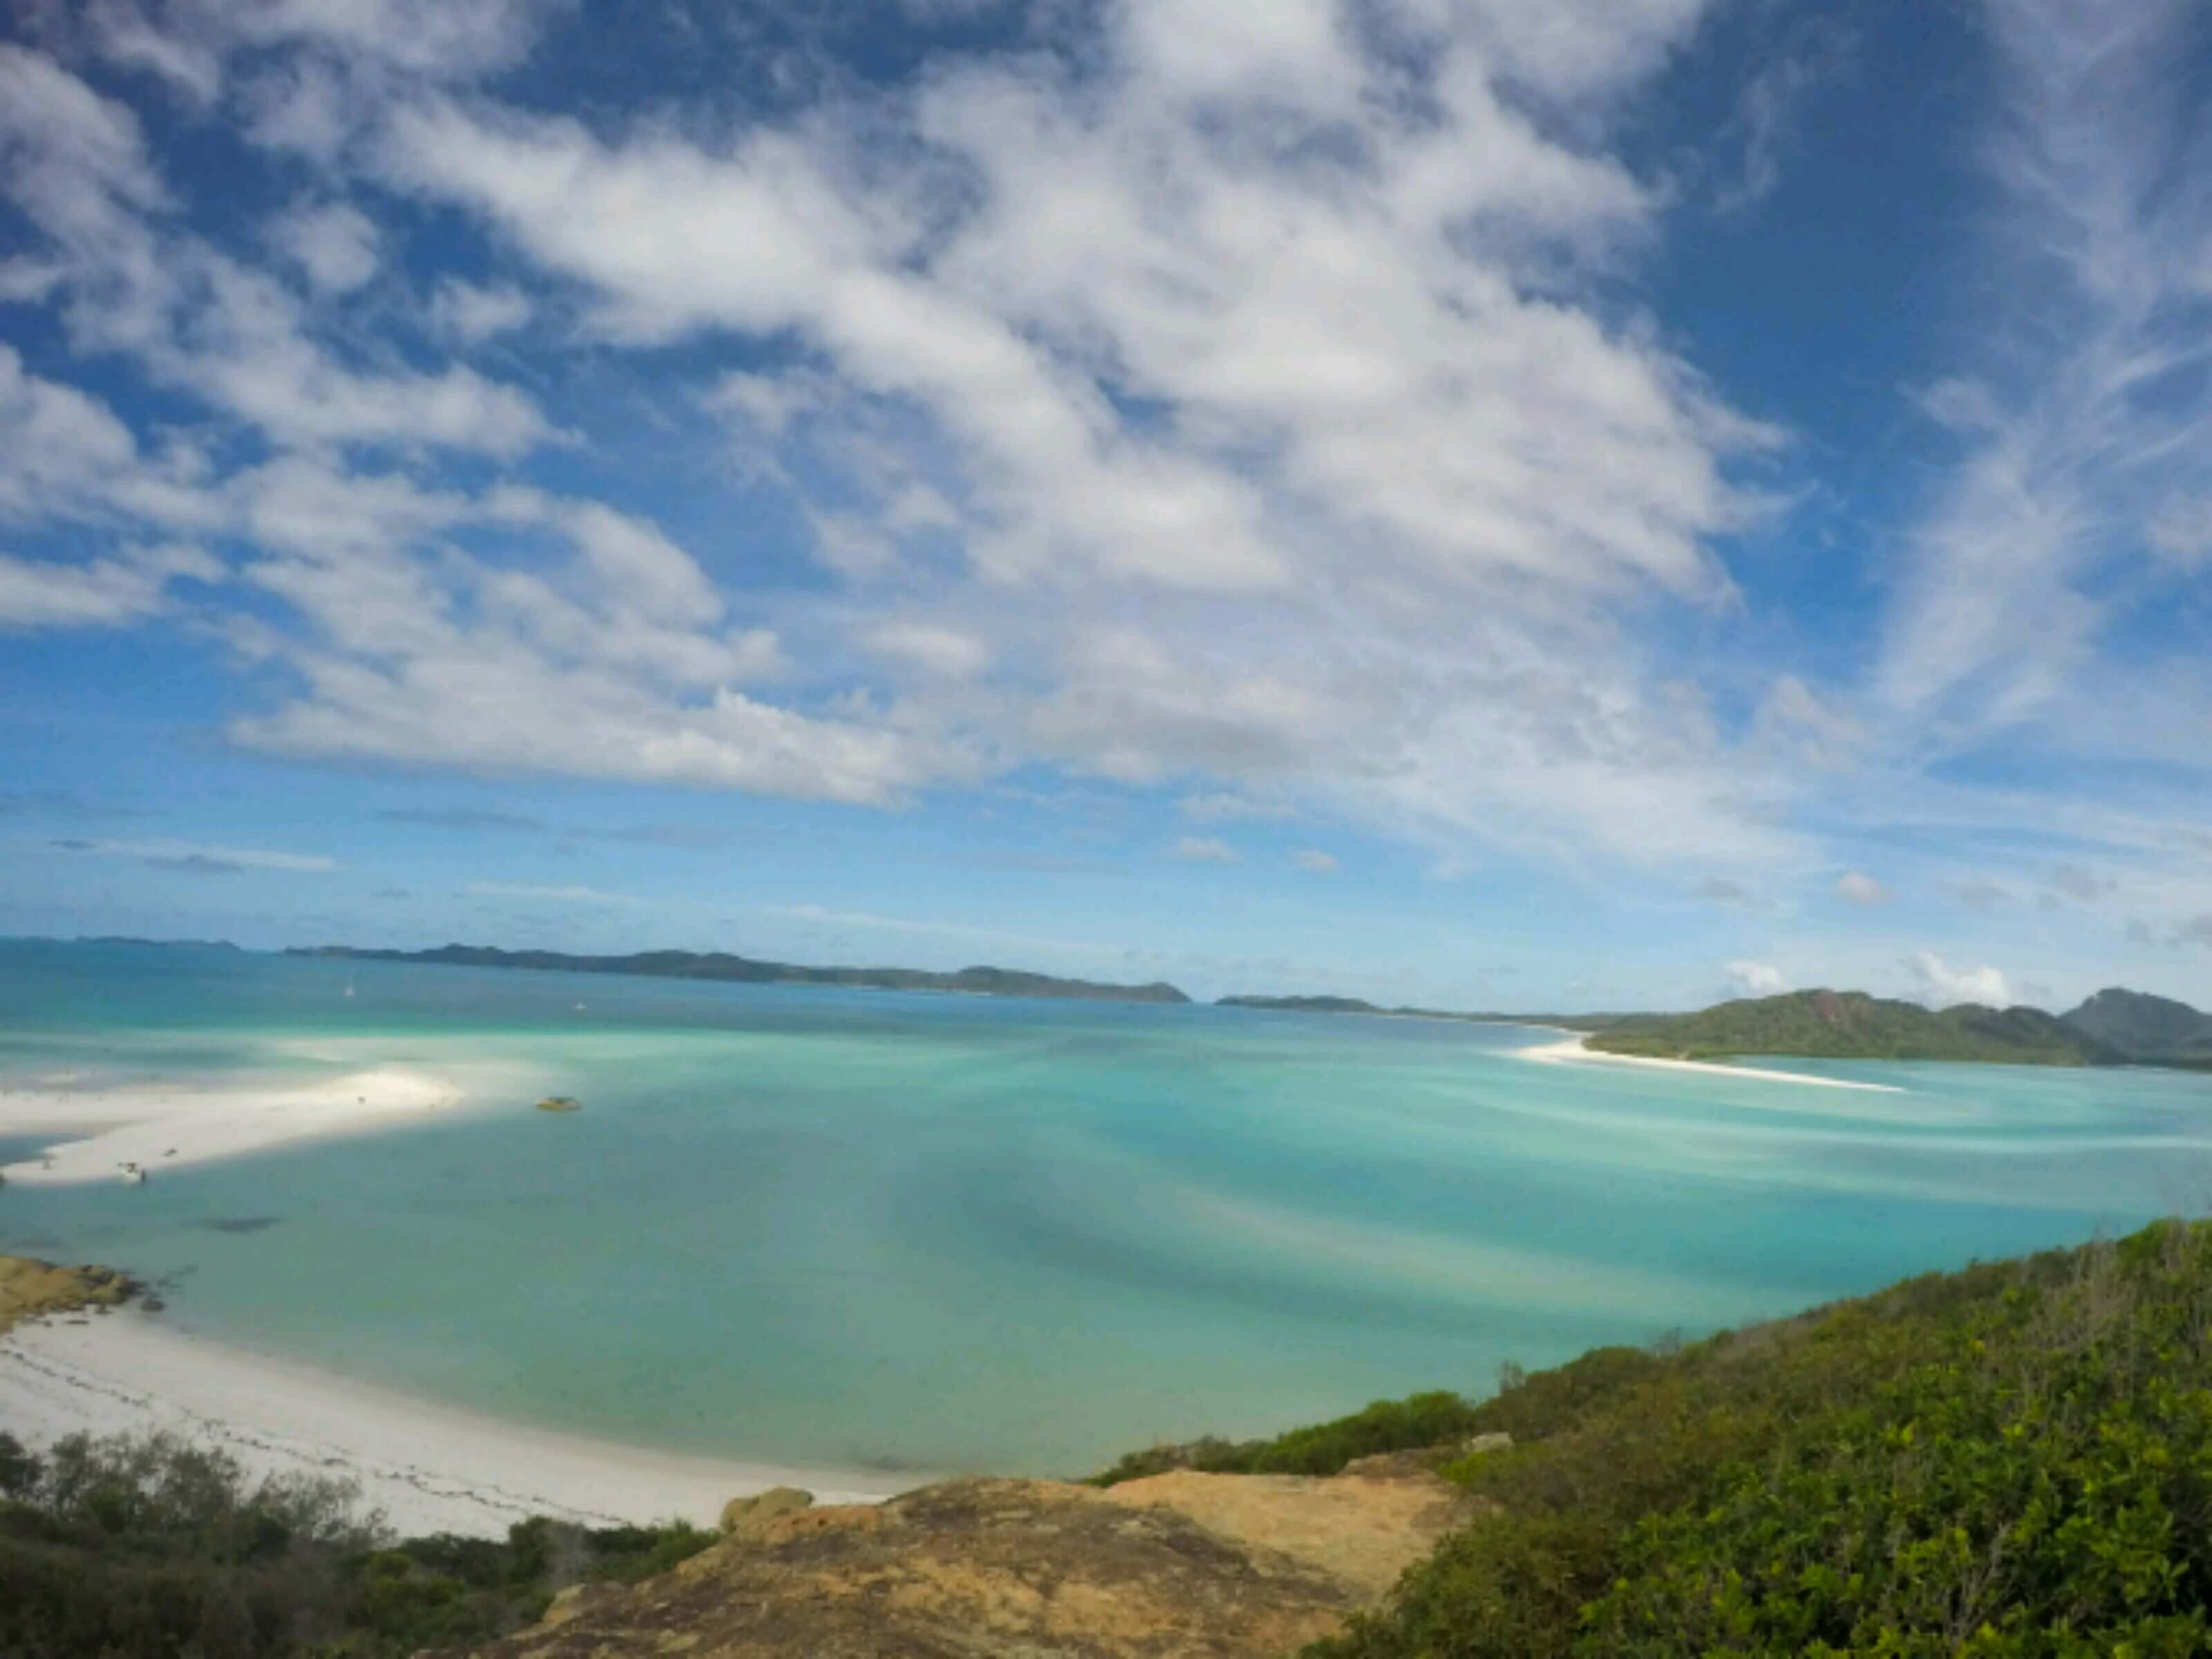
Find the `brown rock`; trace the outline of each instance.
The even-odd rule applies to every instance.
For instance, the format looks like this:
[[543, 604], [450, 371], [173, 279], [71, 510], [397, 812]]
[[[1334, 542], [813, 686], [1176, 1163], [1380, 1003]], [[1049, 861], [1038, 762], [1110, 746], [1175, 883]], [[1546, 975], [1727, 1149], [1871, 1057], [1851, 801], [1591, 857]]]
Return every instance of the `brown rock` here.
[[4, 1332], [20, 1320], [118, 1305], [131, 1299], [141, 1288], [137, 1282], [111, 1269], [96, 1267], [65, 1267], [29, 1258], [0, 1255], [0, 1332]]
[[1416, 1480], [1431, 1475], [1453, 1455], [1443, 1446], [1379, 1454], [1352, 1461], [1341, 1471], [1340, 1478], [1370, 1480]]
[[1399, 1454], [1392, 1468], [1335, 1477], [1221, 1475], [1181, 1471], [1116, 1485], [1104, 1494], [1116, 1502], [1172, 1509], [1231, 1541], [1279, 1552], [1340, 1582], [1360, 1601], [1376, 1601], [1389, 1590], [1407, 1567], [1428, 1556], [1440, 1535], [1474, 1513], [1473, 1499], [1417, 1464], [1407, 1465]]
[[780, 1516], [807, 1509], [814, 1503], [812, 1493], [789, 1486], [776, 1486], [756, 1494], [732, 1499], [724, 1507], [720, 1518], [720, 1529], [726, 1534], [750, 1528]]
[[1382, 1594], [1402, 1570], [1473, 1511], [1472, 1501], [1433, 1477], [1344, 1480], [1208, 1475], [1182, 1471], [1103, 1489], [1048, 1481], [974, 1480], [941, 1483], [878, 1505], [793, 1509], [769, 1517], [745, 1514], [740, 1529], [663, 1577], [582, 1604], [564, 1617], [475, 1651], [486, 1659], [568, 1659], [683, 1651], [696, 1659], [976, 1659], [1014, 1654], [1024, 1659], [1273, 1659], [1339, 1627], [1348, 1611]]

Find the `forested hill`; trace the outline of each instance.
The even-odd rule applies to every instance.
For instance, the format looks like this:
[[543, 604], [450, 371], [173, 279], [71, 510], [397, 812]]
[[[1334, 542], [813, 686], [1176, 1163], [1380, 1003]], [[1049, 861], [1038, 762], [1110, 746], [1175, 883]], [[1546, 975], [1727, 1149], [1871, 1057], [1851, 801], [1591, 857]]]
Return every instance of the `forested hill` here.
[[1909, 1002], [1874, 998], [1867, 994], [1821, 989], [1725, 1003], [1688, 1015], [1628, 1018], [1589, 1039], [1590, 1047], [1601, 1051], [1635, 1055], [1692, 1059], [1753, 1054], [1856, 1059], [1952, 1060], [2076, 1066], [2123, 1062], [2128, 1055], [2090, 1033], [2040, 1010], [2020, 1006], [2000, 1010], [1968, 1003], [1936, 1012]]
[[1382, 1014], [1389, 1011], [1364, 1000], [1329, 995], [1230, 995], [1219, 999], [1217, 1006], [1270, 1011], [1324, 1013]]
[[605, 974], [769, 984], [790, 984], [1054, 999], [1179, 1004], [1190, 1001], [1181, 990], [1163, 981], [1133, 986], [1098, 982], [983, 966], [947, 973], [896, 968], [811, 967], [752, 959], [721, 952], [660, 951], [620, 956], [588, 956], [452, 944], [418, 952], [343, 946], [296, 947], [287, 954], [432, 964]]
[[2063, 1017], [2067, 1024], [2093, 1038], [2135, 1059], [2212, 1065], [2212, 1016], [2179, 1001], [2113, 987], [2098, 993]]

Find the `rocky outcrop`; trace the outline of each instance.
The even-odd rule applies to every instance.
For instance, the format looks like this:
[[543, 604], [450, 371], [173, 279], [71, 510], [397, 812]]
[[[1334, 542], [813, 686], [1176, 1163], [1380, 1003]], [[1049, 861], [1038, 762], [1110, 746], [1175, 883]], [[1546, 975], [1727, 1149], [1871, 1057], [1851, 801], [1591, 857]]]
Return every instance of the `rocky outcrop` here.
[[733, 1499], [725, 1505], [720, 1517], [720, 1530], [726, 1534], [754, 1531], [780, 1516], [810, 1508], [814, 1500], [811, 1493], [789, 1486], [775, 1486], [755, 1495]]
[[780, 1514], [736, 1506], [729, 1536], [667, 1575], [636, 1586], [564, 1598], [539, 1626], [478, 1650], [483, 1659], [586, 1659], [586, 1656], [679, 1653], [698, 1659], [974, 1659], [1018, 1653], [1024, 1659], [1271, 1659], [1337, 1629], [1352, 1609], [1376, 1600], [1445, 1533], [1475, 1514], [1476, 1502], [1425, 1470], [1322, 1478], [1168, 1473], [1105, 1489], [1042, 1480], [967, 1480], [932, 1486], [878, 1505], [813, 1508], [780, 1499]]
[[102, 1267], [64, 1267], [29, 1258], [0, 1255], [0, 1333], [24, 1319], [120, 1305], [139, 1292], [139, 1284], [123, 1274]]

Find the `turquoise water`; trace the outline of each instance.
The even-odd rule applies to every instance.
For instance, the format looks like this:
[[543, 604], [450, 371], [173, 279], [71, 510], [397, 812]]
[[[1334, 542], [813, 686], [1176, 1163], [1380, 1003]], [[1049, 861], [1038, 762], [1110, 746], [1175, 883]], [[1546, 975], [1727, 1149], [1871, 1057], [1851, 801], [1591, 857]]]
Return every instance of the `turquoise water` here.
[[[471, 1078], [471, 1109], [420, 1126], [163, 1175], [146, 1186], [0, 1191], [0, 1249], [106, 1261], [164, 1280], [179, 1322], [216, 1335], [480, 1410], [672, 1449], [821, 1464], [1073, 1473], [1156, 1437], [1261, 1432], [1425, 1386], [1485, 1392], [1502, 1360], [1539, 1367], [1601, 1343], [1702, 1333], [1936, 1269], [2118, 1231], [2212, 1193], [2212, 1078], [2166, 1073], [1826, 1064], [1801, 1069], [1904, 1086], [1895, 1096], [1515, 1059], [1544, 1031], [1388, 1019], [663, 982], [142, 948], [0, 943], [0, 1084], [45, 1075], [308, 1077], [391, 1061]], [[531, 1103], [552, 1090], [581, 1097], [583, 1114], [553, 1117]]]

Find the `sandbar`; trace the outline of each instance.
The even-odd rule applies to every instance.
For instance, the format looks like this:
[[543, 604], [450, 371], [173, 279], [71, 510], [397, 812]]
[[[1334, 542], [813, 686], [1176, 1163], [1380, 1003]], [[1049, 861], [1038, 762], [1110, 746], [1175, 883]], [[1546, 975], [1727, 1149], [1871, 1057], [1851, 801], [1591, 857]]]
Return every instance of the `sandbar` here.
[[1543, 1063], [1588, 1063], [1660, 1068], [1667, 1071], [1725, 1076], [1868, 1092], [1899, 1093], [1909, 1092], [1899, 1086], [1725, 1063], [1696, 1061], [1615, 1054], [1589, 1048], [1587, 1037], [1577, 1036], [1566, 1040], [1511, 1051], [1517, 1058]]
[[65, 1076], [0, 1084], [0, 1134], [57, 1136], [40, 1155], [0, 1168], [0, 1176], [11, 1185], [66, 1185], [129, 1179], [132, 1167], [156, 1180], [167, 1170], [258, 1152], [307, 1139], [392, 1127], [454, 1109], [465, 1094], [453, 1079], [401, 1066], [385, 1064], [314, 1080], [137, 1081], [111, 1086]]

